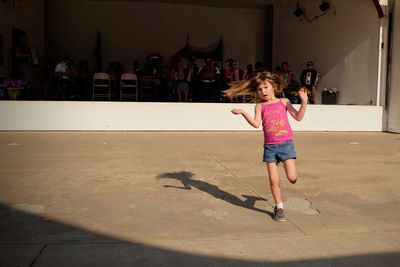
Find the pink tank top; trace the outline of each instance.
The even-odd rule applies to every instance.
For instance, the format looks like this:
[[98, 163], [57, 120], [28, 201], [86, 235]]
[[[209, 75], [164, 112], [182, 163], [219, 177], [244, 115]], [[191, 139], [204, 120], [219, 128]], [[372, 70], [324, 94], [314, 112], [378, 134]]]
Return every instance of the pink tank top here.
[[276, 101], [278, 102], [268, 104], [266, 103], [262, 104], [261, 108], [262, 122], [264, 134], [264, 144], [276, 144], [291, 140], [293, 139], [293, 133], [288, 120], [286, 104], [280, 100]]

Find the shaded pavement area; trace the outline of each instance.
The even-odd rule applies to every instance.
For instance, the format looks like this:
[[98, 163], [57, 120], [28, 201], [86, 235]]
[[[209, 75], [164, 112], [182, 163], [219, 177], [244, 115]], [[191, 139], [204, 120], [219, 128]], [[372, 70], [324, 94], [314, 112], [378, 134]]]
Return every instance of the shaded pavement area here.
[[0, 266], [293, 266], [400, 266], [400, 135], [387, 133], [365, 133], [299, 132], [295, 133], [299, 179], [295, 185], [289, 184], [280, 165], [280, 177], [287, 221], [280, 224], [271, 219], [274, 204], [269, 188], [266, 166], [262, 162], [262, 133], [258, 132], [0, 132]]

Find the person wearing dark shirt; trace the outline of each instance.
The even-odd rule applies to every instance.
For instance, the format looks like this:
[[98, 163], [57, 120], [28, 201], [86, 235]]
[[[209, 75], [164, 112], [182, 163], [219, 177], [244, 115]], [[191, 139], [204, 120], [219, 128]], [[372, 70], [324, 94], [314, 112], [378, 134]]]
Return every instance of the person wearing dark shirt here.
[[300, 79], [301, 86], [303, 86], [307, 88], [311, 93], [311, 98], [310, 103], [313, 104], [315, 103], [316, 92], [319, 84], [320, 82], [320, 74], [314, 69], [314, 65], [312, 61], [308, 61], [306, 65], [306, 69], [303, 70], [301, 74]]

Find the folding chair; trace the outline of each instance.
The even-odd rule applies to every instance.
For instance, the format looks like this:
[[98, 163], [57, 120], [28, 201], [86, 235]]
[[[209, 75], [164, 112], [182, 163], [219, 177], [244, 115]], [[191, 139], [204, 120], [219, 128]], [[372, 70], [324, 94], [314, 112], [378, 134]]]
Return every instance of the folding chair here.
[[156, 81], [154, 76], [152, 76], [140, 75], [140, 100], [142, 100], [142, 101], [146, 99], [153, 101], [154, 101], [155, 95], [155, 85]]
[[92, 100], [96, 99], [94, 98], [96, 97], [100, 97], [104, 98], [107, 97], [109, 101], [111, 97], [111, 82], [109, 74], [101, 72], [93, 74], [93, 81]]
[[135, 74], [131, 73], [124, 73], [121, 75], [120, 84], [120, 100], [122, 101], [124, 98], [129, 99], [135, 98], [136, 101], [138, 101], [138, 84], [137, 77]]

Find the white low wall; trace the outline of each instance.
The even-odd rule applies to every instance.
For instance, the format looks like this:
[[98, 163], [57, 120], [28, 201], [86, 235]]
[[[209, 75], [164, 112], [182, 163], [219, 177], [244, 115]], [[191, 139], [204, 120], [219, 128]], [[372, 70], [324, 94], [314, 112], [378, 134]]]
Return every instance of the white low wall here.
[[[32, 101], [0, 101], [0, 130], [12, 130], [91, 131], [198, 131], [244, 131], [255, 130], [240, 116], [234, 115], [229, 111], [236, 106], [253, 113], [254, 104], [208, 103], [153, 103], [121, 102], [80, 102]], [[382, 131], [382, 107], [370, 106], [317, 105], [308, 105], [306, 115], [301, 122], [291, 120], [292, 128], [296, 131]]]

